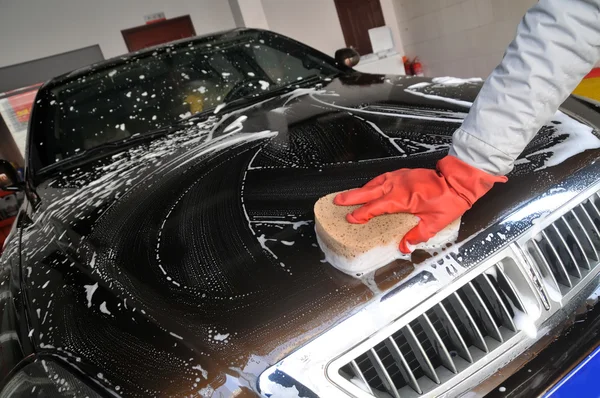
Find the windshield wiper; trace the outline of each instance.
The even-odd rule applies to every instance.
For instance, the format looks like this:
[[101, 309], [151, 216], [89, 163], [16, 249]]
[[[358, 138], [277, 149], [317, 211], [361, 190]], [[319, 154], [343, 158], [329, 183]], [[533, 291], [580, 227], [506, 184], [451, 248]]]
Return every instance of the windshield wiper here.
[[84, 163], [96, 159], [100, 155], [105, 155], [149, 140], [161, 136], [180, 130], [181, 128], [174, 125], [164, 127], [142, 134], [138, 133], [126, 138], [119, 140], [104, 143], [85, 150], [43, 168], [38, 173], [43, 174], [57, 169], [68, 168], [76, 164]]

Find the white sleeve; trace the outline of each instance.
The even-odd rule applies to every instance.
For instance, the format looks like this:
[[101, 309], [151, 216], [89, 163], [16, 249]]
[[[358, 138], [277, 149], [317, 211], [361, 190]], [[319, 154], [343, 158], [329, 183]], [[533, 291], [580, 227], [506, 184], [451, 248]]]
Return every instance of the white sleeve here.
[[555, 113], [561, 104], [600, 58], [600, 0], [541, 0], [528, 11], [519, 25], [516, 37], [509, 46], [502, 61], [487, 79], [464, 122], [454, 134], [450, 153], [473, 166], [492, 174], [503, 175], [511, 171], [515, 160], [538, 131]]

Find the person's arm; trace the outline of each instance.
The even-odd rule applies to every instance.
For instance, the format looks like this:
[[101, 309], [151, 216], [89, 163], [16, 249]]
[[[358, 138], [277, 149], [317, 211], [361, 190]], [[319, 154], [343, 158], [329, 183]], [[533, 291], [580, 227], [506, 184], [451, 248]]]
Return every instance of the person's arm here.
[[600, 57], [600, 0], [540, 0], [525, 16], [518, 28], [516, 37], [507, 50], [501, 63], [486, 80], [466, 119], [454, 135], [449, 155], [439, 161], [436, 170], [422, 169], [402, 169], [376, 177], [363, 187], [336, 195], [334, 202], [339, 205], [363, 205], [346, 216], [349, 223], [365, 223], [375, 216], [397, 212], [411, 213], [419, 217], [419, 224], [405, 235], [398, 246], [403, 253], [412, 252], [412, 245], [425, 242], [465, 212], [496, 183], [506, 182], [505, 174], [512, 170], [515, 160], [538, 131], [554, 114], [561, 104]]
[[541, 0], [528, 11], [519, 25], [516, 37], [509, 46], [502, 61], [487, 79], [463, 124], [454, 134], [450, 154], [479, 169], [495, 175], [504, 175], [512, 170], [514, 162], [541, 127], [553, 116], [561, 104], [600, 58], [600, 0]]

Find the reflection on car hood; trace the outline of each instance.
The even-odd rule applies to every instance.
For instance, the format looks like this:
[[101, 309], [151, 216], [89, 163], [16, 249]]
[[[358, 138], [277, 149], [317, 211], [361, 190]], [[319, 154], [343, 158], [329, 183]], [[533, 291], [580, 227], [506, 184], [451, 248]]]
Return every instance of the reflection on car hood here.
[[[249, 107], [190, 120], [188, 128], [56, 176], [36, 188], [41, 201], [23, 232], [23, 275], [32, 330], [31, 336], [38, 350], [54, 354], [75, 365], [106, 388], [128, 396], [208, 394], [212, 389], [227, 395], [236, 390], [250, 394], [258, 374], [307, 341], [360, 309], [363, 305], [394, 286], [431, 254], [415, 253], [412, 261], [398, 261], [361, 280], [344, 275], [326, 263], [315, 239], [312, 207], [318, 198], [329, 193], [360, 186], [378, 174], [403, 167], [435, 167], [435, 162], [446, 154], [452, 134], [468, 111], [464, 103], [443, 99], [473, 100], [481, 84], [469, 83], [449, 86], [417, 84], [428, 80], [385, 78], [381, 76], [355, 75], [310, 88], [302, 88]], [[553, 154], [550, 148], [571, 137], [559, 127], [568, 119], [556, 120], [544, 128], [516, 166], [507, 183], [497, 187], [464, 216], [459, 238], [460, 243], [586, 166], [599, 155], [597, 150], [580, 153], [552, 168], [543, 168]]]

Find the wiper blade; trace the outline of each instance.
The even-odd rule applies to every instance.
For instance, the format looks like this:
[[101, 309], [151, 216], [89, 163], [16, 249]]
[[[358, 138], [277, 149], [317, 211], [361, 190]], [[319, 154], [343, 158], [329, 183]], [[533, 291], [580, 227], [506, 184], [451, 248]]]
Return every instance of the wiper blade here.
[[129, 137], [119, 140], [108, 142], [88, 149], [43, 168], [39, 172], [42, 174], [53, 170], [72, 166], [73, 164], [77, 164], [94, 159], [94, 155], [111, 153], [116, 149], [120, 149], [132, 146], [139, 143], [147, 141], [156, 137], [171, 133], [181, 129], [181, 128], [174, 125], [164, 127], [141, 134], [135, 134]]
[[334, 78], [334, 76], [326, 76], [314, 75], [305, 79], [288, 84], [269, 91], [263, 92], [250, 96], [241, 97], [231, 102], [226, 104], [227, 109], [242, 105], [247, 105], [253, 102], [258, 102], [265, 99], [267, 97], [271, 97], [279, 95], [296, 89], [315, 82], [316, 81], [321, 81], [327, 78]]

